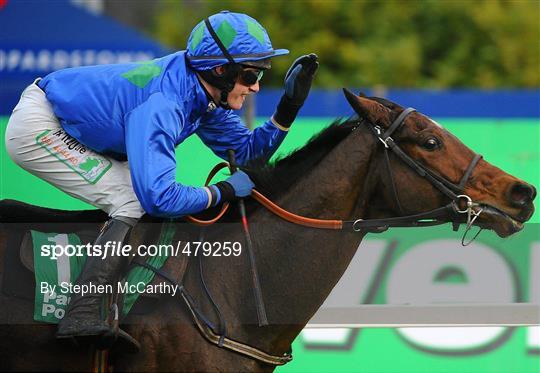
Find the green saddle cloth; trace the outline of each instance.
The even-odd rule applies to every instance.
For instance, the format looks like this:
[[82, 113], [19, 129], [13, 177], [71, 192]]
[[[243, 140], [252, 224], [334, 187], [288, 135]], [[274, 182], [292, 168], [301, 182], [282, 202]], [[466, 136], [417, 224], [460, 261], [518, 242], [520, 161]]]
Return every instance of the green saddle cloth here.
[[[34, 321], [50, 323], [58, 323], [64, 316], [73, 291], [81, 292], [82, 288], [76, 288], [72, 285], [80, 274], [86, 261], [86, 255], [71, 255], [81, 244], [81, 239], [74, 233], [45, 233], [31, 230], [34, 259], [35, 290]], [[93, 291], [97, 290], [105, 295], [116, 293], [119, 287], [124, 290], [123, 294], [122, 317], [128, 313], [141, 293], [137, 290], [145, 287], [155, 278], [155, 272], [140, 266], [135, 266], [129, 271], [121, 282], [99, 288], [88, 288]], [[160, 235], [158, 245], [171, 244], [175, 231], [172, 224], [165, 223]], [[147, 257], [146, 263], [159, 270], [168, 258], [167, 254]], [[63, 255], [55, 258], [53, 254], [42, 249], [57, 245], [67, 249], [68, 255]], [[80, 254], [85, 254], [83, 249]]]

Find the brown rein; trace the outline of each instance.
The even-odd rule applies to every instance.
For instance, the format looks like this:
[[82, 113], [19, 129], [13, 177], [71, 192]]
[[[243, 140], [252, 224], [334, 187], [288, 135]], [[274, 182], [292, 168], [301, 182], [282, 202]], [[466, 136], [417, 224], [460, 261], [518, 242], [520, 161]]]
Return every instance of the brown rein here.
[[[343, 229], [343, 220], [326, 220], [310, 218], [297, 215], [286, 210], [277, 205], [255, 189], [253, 189], [251, 196], [262, 205], [270, 211], [285, 220], [292, 223], [313, 228], [339, 230]], [[225, 203], [216, 217], [209, 220], [204, 220], [198, 219], [190, 215], [185, 217], [187, 220], [197, 225], [206, 226], [214, 224], [216, 222], [225, 214], [229, 207], [229, 203]], [[215, 166], [210, 172], [204, 184], [208, 185], [213, 178], [220, 170], [229, 166], [228, 162], [221, 162]]]

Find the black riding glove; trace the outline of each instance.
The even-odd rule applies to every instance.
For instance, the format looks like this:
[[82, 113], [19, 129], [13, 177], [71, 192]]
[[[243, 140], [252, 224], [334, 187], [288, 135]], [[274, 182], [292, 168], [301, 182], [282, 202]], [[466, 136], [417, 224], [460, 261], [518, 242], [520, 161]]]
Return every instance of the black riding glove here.
[[276, 122], [280, 125], [288, 128], [295, 119], [299, 110], [308, 96], [314, 76], [319, 64], [317, 55], [313, 53], [302, 56], [295, 60], [287, 72], [285, 78], [285, 91], [278, 105], [275, 113], [273, 117]]

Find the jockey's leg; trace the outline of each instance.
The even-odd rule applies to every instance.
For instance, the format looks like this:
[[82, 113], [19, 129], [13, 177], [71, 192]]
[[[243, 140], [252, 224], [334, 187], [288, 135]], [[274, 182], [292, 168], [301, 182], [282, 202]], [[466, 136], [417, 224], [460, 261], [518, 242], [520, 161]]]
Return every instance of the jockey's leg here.
[[[111, 330], [108, 323], [101, 315], [101, 310], [103, 294], [99, 293], [90, 293], [83, 296], [79, 293], [72, 295], [66, 314], [58, 326], [57, 338], [84, 336], [99, 336], [107, 333]], [[123, 271], [129, 262], [130, 256], [108, 255], [104, 258], [97, 256], [88, 256], [82, 273], [76, 281], [76, 285], [88, 285], [92, 284], [98, 286], [110, 285], [118, 279], [118, 275]], [[132, 226], [119, 219], [115, 218], [107, 222], [94, 244], [103, 248], [109, 241], [111, 246], [115, 243], [121, 245], [124, 241]]]
[[[119, 161], [94, 151], [80, 144], [63, 130], [44, 93], [37, 85], [32, 84], [23, 93], [19, 102], [9, 120], [6, 132], [6, 148], [14, 162], [26, 170], [74, 197], [84, 201], [108, 213], [111, 218], [97, 239], [96, 244], [104, 245], [108, 241], [123, 241], [131, 228], [144, 212], [133, 190], [128, 163]], [[75, 294], [72, 298], [67, 314], [59, 327], [59, 335], [102, 334], [106, 326], [99, 317], [99, 305], [101, 298], [94, 294], [82, 297]], [[78, 283], [89, 283], [104, 284], [113, 282], [122, 268], [126, 265], [128, 258], [108, 255], [104, 260], [89, 256]]]
[[79, 143], [62, 129], [44, 92], [36, 85], [32, 83], [23, 93], [8, 122], [5, 138], [7, 152], [15, 163], [24, 169], [72, 196], [88, 203], [108, 213], [110, 217], [140, 218], [144, 212], [133, 189], [128, 162], [122, 162], [95, 151]]

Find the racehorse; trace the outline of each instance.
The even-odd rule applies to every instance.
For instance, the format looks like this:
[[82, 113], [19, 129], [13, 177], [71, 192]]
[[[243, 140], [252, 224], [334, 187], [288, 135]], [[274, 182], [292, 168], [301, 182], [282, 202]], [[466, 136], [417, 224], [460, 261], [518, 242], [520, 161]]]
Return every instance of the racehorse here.
[[[422, 114], [384, 99], [357, 96], [345, 90], [345, 96], [357, 114], [346, 120], [338, 120], [311, 140], [307, 145], [275, 163], [254, 162], [243, 168], [255, 182], [258, 189], [287, 210], [296, 214], [322, 220], [346, 219], [335, 229], [317, 229], [286, 221], [251, 200], [246, 201], [257, 267], [269, 325], [258, 326], [246, 255], [202, 258], [201, 272], [191, 259], [183, 283], [202, 312], [216, 325], [223, 319], [226, 323], [217, 333], [286, 361], [292, 342], [315, 313], [343, 274], [364, 236], [369, 232], [377, 232], [393, 226], [418, 226], [443, 223], [463, 223], [493, 230], [503, 238], [520, 230], [533, 213], [536, 191], [534, 187], [488, 163], [433, 120]], [[134, 355], [118, 355], [114, 357], [114, 369], [121, 371], [272, 371], [275, 366], [208, 342], [197, 326], [188, 307], [176, 297], [163, 296], [151, 312], [145, 315], [128, 315], [122, 324], [124, 329], [141, 343], [141, 351]], [[55, 326], [32, 323], [32, 303], [0, 296], [0, 323], [0, 344], [0, 370], [90, 370], [91, 356], [87, 350], [65, 350], [54, 341]], [[205, 230], [204, 240], [211, 242], [243, 242], [243, 232], [230, 224], [218, 224]], [[2, 259], [9, 231], [3, 230], [0, 242], [0, 269], [5, 268]], [[224, 218], [228, 223], [234, 222], [238, 214], [232, 210]], [[219, 316], [208, 299], [206, 288], [221, 311]], [[66, 213], [66, 219], [73, 222], [73, 213]], [[14, 325], [15, 313], [23, 320]], [[200, 271], [206, 280], [201, 285]], [[180, 231], [185, 224], [178, 223]]]

